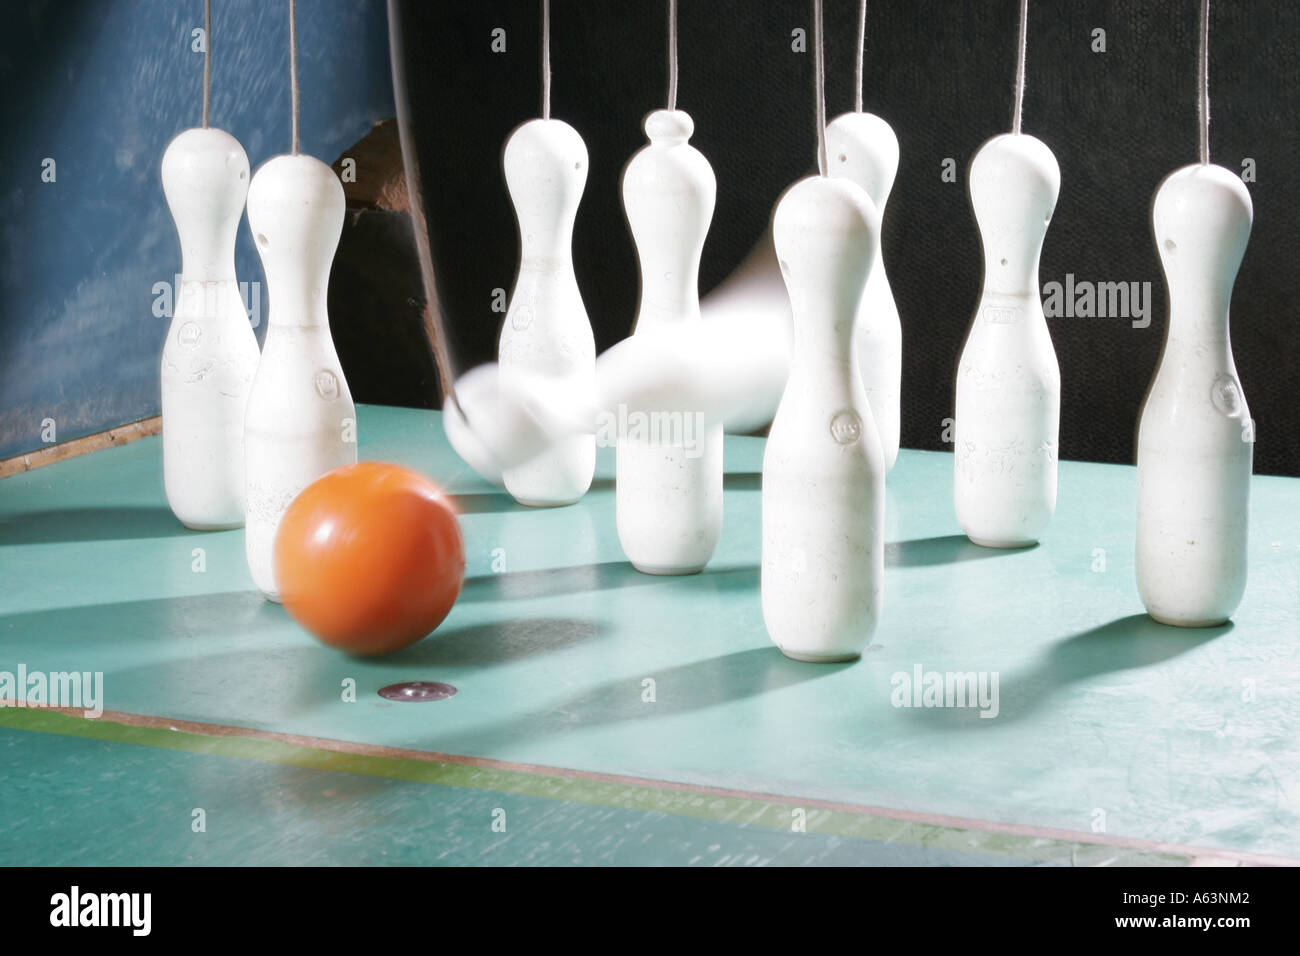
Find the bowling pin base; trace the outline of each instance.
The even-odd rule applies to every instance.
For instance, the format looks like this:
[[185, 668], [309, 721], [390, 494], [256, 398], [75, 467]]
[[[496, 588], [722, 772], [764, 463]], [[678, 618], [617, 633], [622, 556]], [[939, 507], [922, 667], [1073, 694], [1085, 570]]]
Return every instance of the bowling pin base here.
[[238, 529], [244, 526], [243, 520], [227, 522], [208, 523], [204, 522], [193, 522], [181, 520], [182, 525], [189, 530], [200, 532], [220, 531]]
[[581, 496], [563, 500], [550, 500], [526, 498], [514, 496], [517, 503], [524, 506], [534, 508], [555, 508], [571, 506], [581, 500]]
[[821, 654], [792, 651], [780, 648], [782, 654], [789, 659], [807, 663], [848, 663], [856, 661], [862, 657], [860, 653]]
[[700, 573], [704, 570], [703, 566], [695, 567], [653, 566], [631, 561], [632, 566], [639, 572], [649, 575], [664, 576], [687, 576]]
[[1021, 539], [1005, 540], [984, 538], [971, 535], [967, 535], [968, 539], [973, 543], [981, 547], [1002, 550], [1022, 549], [1035, 546], [1039, 543], [1038, 539]]
[[1231, 617], [1216, 617], [1208, 619], [1176, 619], [1157, 614], [1148, 610], [1148, 615], [1157, 622], [1169, 626], [1188, 628], [1207, 628], [1220, 626], [1229, 622]]

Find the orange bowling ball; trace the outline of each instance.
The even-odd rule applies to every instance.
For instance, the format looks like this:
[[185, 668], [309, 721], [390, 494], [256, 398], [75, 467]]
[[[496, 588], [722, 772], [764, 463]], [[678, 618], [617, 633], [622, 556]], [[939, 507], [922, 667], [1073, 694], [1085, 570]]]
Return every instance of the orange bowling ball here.
[[388, 653], [421, 640], [444, 620], [458, 597], [464, 574], [464, 546], [456, 515], [442, 491], [425, 477], [404, 467], [378, 462], [363, 462], [331, 471], [304, 489], [291, 503], [281, 521], [274, 544], [274, 574], [283, 604], [298, 623], [326, 644], [363, 657]]

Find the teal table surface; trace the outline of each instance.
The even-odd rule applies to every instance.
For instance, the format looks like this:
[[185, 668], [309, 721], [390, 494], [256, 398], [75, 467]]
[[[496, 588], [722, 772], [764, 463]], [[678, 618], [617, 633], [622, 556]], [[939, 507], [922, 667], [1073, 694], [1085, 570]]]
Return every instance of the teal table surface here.
[[[358, 660], [319, 645], [253, 587], [245, 564], [242, 531], [191, 533], [175, 522], [163, 498], [159, 441], [152, 437], [0, 480], [0, 670], [103, 672], [103, 708], [187, 741], [203, 740], [205, 726], [246, 729], [254, 740], [307, 738], [391, 752], [401, 766], [466, 766], [476, 760], [486, 773], [531, 772], [589, 789], [620, 778], [655, 792], [748, 795], [758, 804], [921, 821], [967, 820], [978, 836], [948, 857], [918, 837], [904, 853], [881, 830], [837, 836], [727, 820], [595, 801], [574, 791], [552, 797], [494, 779], [475, 785], [447, 777], [434, 789], [404, 774], [315, 765], [78, 729], [81, 718], [37, 727], [35, 710], [0, 709], [0, 862], [32, 862], [84, 830], [82, 862], [1079, 862], [1033, 854], [1035, 828], [1133, 851], [1156, 844], [1300, 859], [1300, 479], [1253, 479], [1249, 586], [1231, 625], [1196, 630], [1165, 627], [1145, 617], [1133, 577], [1136, 474], [1131, 467], [1062, 462], [1057, 514], [1040, 546], [1015, 552], [968, 544], [954, 520], [950, 455], [905, 450], [888, 480], [885, 603], [881, 626], [860, 662], [838, 666], [787, 661], [765, 635], [758, 596], [761, 439], [728, 437], [724, 536], [706, 572], [682, 579], [643, 576], [624, 561], [615, 531], [612, 450], [602, 449], [592, 492], [568, 509], [528, 510], [478, 478], [449, 450], [436, 412], [362, 406], [359, 412], [360, 457], [400, 462], [433, 477], [454, 496], [466, 540], [468, 574], [458, 603], [440, 629], [417, 645], [379, 660]], [[905, 685], [919, 672], [997, 678], [996, 707], [929, 707]], [[438, 703], [390, 703], [375, 691], [405, 679], [448, 681], [460, 692]], [[237, 829], [195, 845], [189, 815], [196, 806]], [[146, 853], [139, 845], [162, 813], [183, 814], [173, 839]], [[518, 811], [509, 842], [485, 823], [506, 791]], [[366, 840], [347, 828], [361, 806], [391, 822]], [[1020, 829], [1026, 842], [994, 854], [978, 840]]]

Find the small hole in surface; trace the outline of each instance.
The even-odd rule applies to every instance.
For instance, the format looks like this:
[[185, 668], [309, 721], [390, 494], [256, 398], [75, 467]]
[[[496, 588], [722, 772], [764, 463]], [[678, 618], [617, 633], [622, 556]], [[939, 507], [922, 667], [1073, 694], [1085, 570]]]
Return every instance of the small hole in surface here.
[[1003, 267], [1007, 265], [1007, 260], [1008, 259], [1005, 258], [1001, 259], [1000, 263]]
[[1171, 239], [1166, 239], [1164, 243], [1164, 247], [1168, 252], [1172, 253], [1176, 251], [1177, 247], [1175, 242]]
[[264, 248], [269, 246], [269, 241], [264, 234], [258, 233], [256, 239], [258, 245]]
[[242, 169], [239, 174], [239, 178], [242, 180], [244, 179], [246, 174]]
[[847, 158], [846, 154], [840, 154], [838, 158], [841, 163], [847, 162]]
[[579, 162], [578, 162], [576, 163], [575, 164], [575, 170], [581, 169], [581, 165], [583, 165]]

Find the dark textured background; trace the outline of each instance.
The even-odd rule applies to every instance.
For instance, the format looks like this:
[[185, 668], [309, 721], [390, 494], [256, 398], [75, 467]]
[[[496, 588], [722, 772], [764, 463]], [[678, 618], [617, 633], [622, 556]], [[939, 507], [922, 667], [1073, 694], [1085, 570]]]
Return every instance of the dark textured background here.
[[[1166, 173], [1196, 160], [1196, 0], [1035, 0], [1031, 7], [1024, 129], [1052, 147], [1062, 168], [1061, 196], [1044, 248], [1040, 280], [1151, 281], [1151, 327], [1135, 330], [1127, 319], [1050, 319], [1063, 377], [1061, 457], [1132, 463], [1138, 408], [1154, 370], [1165, 328], [1165, 290], [1150, 230], [1151, 195]], [[865, 107], [890, 121], [901, 140], [901, 166], [885, 217], [884, 251], [904, 330], [903, 445], [941, 449], [942, 419], [952, 414], [955, 363], [980, 289], [981, 255], [964, 183], [967, 164], [982, 141], [1010, 127], [1018, 3], [1013, 0], [876, 0], [869, 4]], [[398, 0], [440, 299], [461, 369], [492, 358], [501, 316], [489, 310], [493, 288], [511, 286], [517, 257], [516, 229], [500, 166], [501, 145], [515, 125], [539, 113], [539, 3], [498, 0]], [[1287, 0], [1221, 0], [1211, 6], [1212, 159], [1237, 172], [1245, 156], [1256, 160], [1255, 227], [1233, 297], [1233, 341], [1240, 376], [1257, 427], [1256, 472], [1300, 474], [1300, 438], [1294, 422], [1300, 355], [1294, 315], [1300, 276], [1294, 261], [1300, 200], [1296, 179], [1300, 90], [1300, 4]], [[808, 2], [680, 0], [680, 106], [696, 119], [695, 143], [718, 174], [718, 204], [702, 265], [702, 293], [727, 276], [765, 227], [776, 198], [814, 162], [810, 55], [791, 52], [791, 29], [811, 26]], [[627, 334], [635, 310], [638, 269], [618, 197], [622, 165], [644, 142], [641, 118], [664, 103], [665, 1], [553, 0], [553, 115], [574, 125], [587, 142], [592, 169], [576, 226], [574, 250], [578, 278], [601, 349]], [[851, 109], [857, 2], [826, 0], [828, 116]], [[941, 162], [950, 156], [958, 162], [958, 183], [941, 182]], [[507, 53], [489, 51], [494, 27], [507, 30]], [[1107, 53], [1090, 52], [1095, 27], [1106, 30]]]

